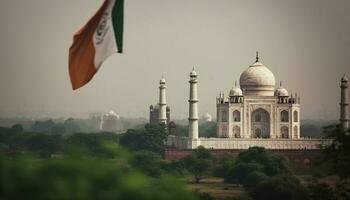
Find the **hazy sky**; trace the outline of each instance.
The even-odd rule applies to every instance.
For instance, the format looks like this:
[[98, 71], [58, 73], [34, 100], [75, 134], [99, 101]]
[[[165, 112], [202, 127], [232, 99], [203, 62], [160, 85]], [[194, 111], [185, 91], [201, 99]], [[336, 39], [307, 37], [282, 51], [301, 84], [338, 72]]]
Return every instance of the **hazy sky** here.
[[350, 0], [344, 0], [125, 0], [125, 54], [115, 54], [104, 63], [92, 82], [77, 91], [72, 91], [68, 74], [68, 49], [72, 42], [72, 36], [94, 13], [103, 2], [94, 0], [0, 0], [0, 116], [60, 116], [87, 117], [88, 113], [97, 111], [106, 112], [111, 109], [126, 117], [147, 117], [149, 105], [158, 102], [158, 82], [162, 75], [166, 77], [168, 89], [167, 93], [168, 103], [172, 109], [172, 116], [178, 118], [186, 118], [188, 114], [188, 74], [194, 65], [199, 75], [199, 108], [200, 116], [209, 111], [214, 117], [216, 112], [215, 98], [220, 91], [228, 92], [243, 71], [254, 62], [256, 49], [260, 51], [262, 61], [274, 74], [278, 83], [280, 79], [289, 92], [298, 92], [302, 99], [302, 118], [338, 118], [339, 79], [344, 72], [350, 73]]

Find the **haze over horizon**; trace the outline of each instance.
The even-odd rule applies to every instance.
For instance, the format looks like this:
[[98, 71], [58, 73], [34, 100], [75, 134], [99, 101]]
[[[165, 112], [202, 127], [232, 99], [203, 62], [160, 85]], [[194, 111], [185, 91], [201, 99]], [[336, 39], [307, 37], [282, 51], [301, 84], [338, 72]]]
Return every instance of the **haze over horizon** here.
[[87, 117], [90, 112], [107, 112], [112, 109], [123, 117], [148, 117], [148, 105], [158, 103], [158, 81], [163, 75], [167, 81], [167, 98], [172, 118], [188, 118], [189, 73], [194, 65], [199, 75], [199, 112], [200, 116], [208, 112], [215, 117], [216, 112], [215, 97], [223, 90], [226, 95], [244, 70], [255, 61], [255, 52], [259, 49], [261, 61], [274, 73], [277, 87], [281, 79], [285, 88], [291, 93], [297, 92], [301, 97], [301, 119], [338, 119], [340, 89], [339, 80], [344, 73], [350, 74], [350, 1], [346, 0], [296, 0], [290, 1], [268, 0], [263, 1], [257, 0], [176, 0], [126, 0], [125, 7], [124, 53], [111, 56], [102, 66], [91, 82], [77, 91], [72, 91], [68, 74], [68, 50], [72, 42], [73, 34], [88, 21], [101, 5], [102, 1], [88, 0], [62, 1], [33, 0], [29, 1], [17, 0], [2, 0], [0, 4], [0, 24], [3, 28], [0, 33], [0, 90], [1, 96], [0, 117]]

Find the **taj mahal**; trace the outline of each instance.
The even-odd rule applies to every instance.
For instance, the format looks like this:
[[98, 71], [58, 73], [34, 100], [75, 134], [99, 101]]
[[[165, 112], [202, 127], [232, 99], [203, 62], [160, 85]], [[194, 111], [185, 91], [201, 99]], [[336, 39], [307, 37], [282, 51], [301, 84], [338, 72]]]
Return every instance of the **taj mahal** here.
[[[280, 82], [276, 88], [276, 80], [274, 75], [260, 60], [257, 52], [255, 62], [249, 66], [246, 70], [241, 73], [239, 81], [239, 87], [236, 82], [226, 97], [225, 93], [221, 93], [216, 97], [217, 121], [217, 126], [216, 137], [209, 138], [199, 137], [198, 120], [198, 75], [194, 68], [190, 73], [189, 82], [189, 117], [188, 115], [189, 126], [188, 137], [183, 137], [172, 135], [168, 136], [166, 143], [169, 148], [184, 149], [194, 149], [200, 146], [210, 149], [229, 149], [233, 150], [248, 149], [249, 147], [258, 146], [273, 150], [314, 150], [319, 149], [323, 145], [329, 144], [331, 140], [319, 138], [304, 138], [300, 136], [300, 110], [301, 97], [296, 94], [290, 94], [286, 88]], [[159, 91], [158, 118], [160, 123], [167, 123], [167, 111], [166, 88], [166, 82], [163, 77], [160, 81]], [[348, 115], [347, 78], [344, 76], [341, 80], [341, 122], [348, 127]]]
[[224, 94], [220, 94], [216, 99], [217, 105], [217, 136], [221, 138], [275, 138], [296, 139], [300, 139], [300, 124], [299, 120], [300, 108], [300, 97], [291, 95], [289, 96], [288, 91], [281, 85], [275, 90], [275, 78], [272, 72], [264, 65], [260, 62], [257, 54], [255, 63], [248, 67], [240, 76], [240, 88], [236, 84], [230, 91], [228, 98], [224, 98]]

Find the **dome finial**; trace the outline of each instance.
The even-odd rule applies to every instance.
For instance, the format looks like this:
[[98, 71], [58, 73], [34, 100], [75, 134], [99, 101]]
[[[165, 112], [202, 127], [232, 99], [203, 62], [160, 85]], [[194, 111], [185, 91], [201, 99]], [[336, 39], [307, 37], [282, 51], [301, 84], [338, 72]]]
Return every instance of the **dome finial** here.
[[282, 81], [280, 81], [280, 87], [282, 87]]
[[344, 73], [343, 77], [341, 79], [342, 82], [347, 82], [348, 80], [347, 76], [346, 78], [346, 73]]
[[235, 87], [237, 87], [237, 81], [235, 79]]
[[256, 51], [256, 62], [259, 62], [259, 53], [260, 52]]
[[164, 85], [166, 81], [165, 80], [164, 76], [163, 74], [160, 80], [160, 84]]

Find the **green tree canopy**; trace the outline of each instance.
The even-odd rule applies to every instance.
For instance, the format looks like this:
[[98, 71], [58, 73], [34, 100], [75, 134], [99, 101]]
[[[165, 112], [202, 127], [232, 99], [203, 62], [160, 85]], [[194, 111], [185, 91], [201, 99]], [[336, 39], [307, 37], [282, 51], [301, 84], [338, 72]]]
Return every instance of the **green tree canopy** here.
[[288, 175], [278, 175], [264, 180], [255, 186], [252, 187], [250, 193], [253, 199], [256, 200], [304, 200], [308, 199], [307, 191], [300, 183], [298, 179], [292, 176]]
[[348, 130], [344, 131], [341, 127], [341, 125], [332, 125], [324, 128], [324, 131], [328, 138], [334, 139], [334, 140], [330, 145], [325, 147], [324, 152], [325, 157], [324, 158], [324, 163], [330, 164], [331, 165], [329, 169], [330, 169], [329, 173], [339, 175], [340, 178], [345, 179], [350, 177], [350, 141], [350, 130]]
[[175, 179], [167, 177], [151, 178], [141, 173], [137, 173], [131, 168], [126, 168], [124, 163], [128, 163], [127, 159], [120, 157], [116, 160], [96, 158], [98, 159], [69, 158], [53, 159], [44, 159], [40, 160], [34, 159], [7, 159], [0, 156], [0, 181], [4, 184], [0, 184], [0, 199], [26, 199], [41, 200], [70, 199], [85, 200], [102, 199], [107, 200], [111, 199], [150, 200], [158, 199], [173, 200], [177, 200], [181, 199], [186, 200], [197, 199], [194, 195], [187, 191], [182, 183]]
[[284, 158], [278, 156], [267, 151], [261, 147], [252, 147], [247, 150], [241, 152], [231, 166], [228, 167], [227, 172], [224, 176], [226, 182], [233, 183], [237, 183], [244, 184], [245, 180], [249, 175], [250, 173], [255, 172], [259, 172], [264, 174], [267, 176], [275, 176], [281, 174], [290, 174], [291, 171]]
[[159, 124], [155, 125], [151, 124], [146, 124], [144, 128], [145, 129], [133, 130], [135, 129], [130, 129], [125, 133], [121, 135], [119, 143], [124, 147], [131, 150], [146, 150], [162, 154], [164, 151], [165, 147], [164, 143], [166, 140], [168, 135], [164, 124]]
[[196, 182], [198, 182], [206, 176], [209, 172], [213, 165], [212, 155], [211, 155], [209, 150], [205, 149], [203, 146], [199, 146], [198, 148], [194, 150], [192, 154], [189, 156], [184, 158], [183, 160], [185, 167], [193, 176]]

